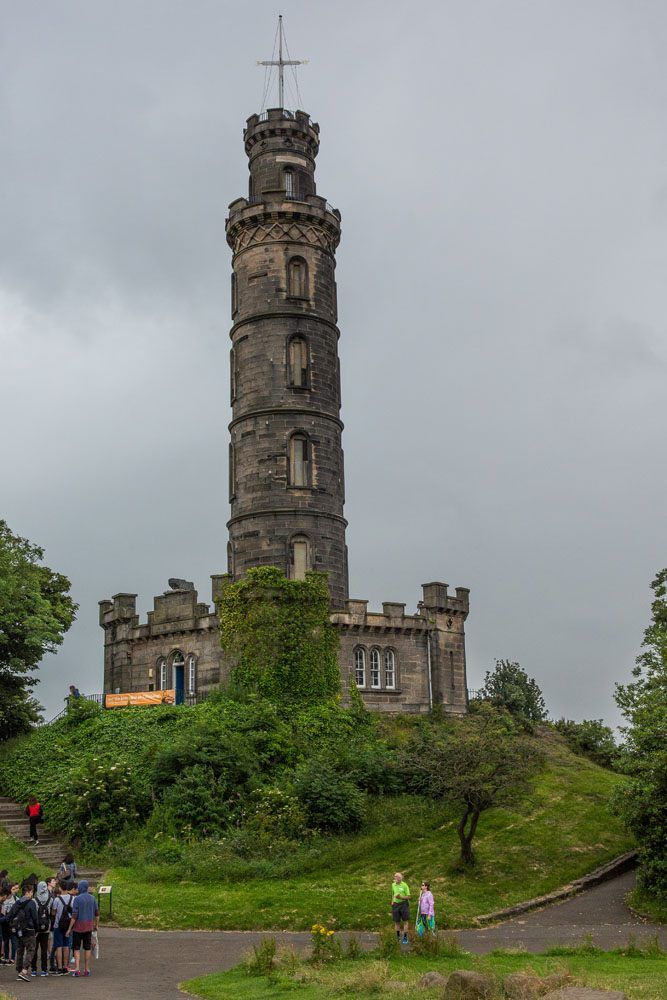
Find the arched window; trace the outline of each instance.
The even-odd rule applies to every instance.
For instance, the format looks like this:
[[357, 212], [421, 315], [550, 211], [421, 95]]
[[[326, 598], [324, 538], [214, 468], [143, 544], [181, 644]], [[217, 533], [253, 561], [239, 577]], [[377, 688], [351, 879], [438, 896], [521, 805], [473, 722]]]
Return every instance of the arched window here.
[[293, 198], [295, 193], [294, 176], [294, 171], [290, 168], [286, 168], [283, 173], [284, 179], [285, 194], [286, 198]]
[[310, 448], [308, 439], [305, 434], [295, 434], [290, 438], [289, 445], [289, 485], [293, 487], [308, 487], [310, 484]]
[[309, 358], [308, 345], [305, 339], [297, 336], [290, 339], [288, 347], [288, 362], [289, 386], [300, 388], [307, 388], [308, 384], [309, 364]]
[[236, 360], [235, 349], [233, 346], [230, 351], [230, 402], [233, 404], [236, 398]]
[[235, 447], [233, 443], [229, 443], [229, 501], [231, 502], [235, 496], [236, 475], [235, 460]]
[[163, 657], [157, 661], [158, 680], [159, 690], [163, 691], [167, 689], [167, 666], [166, 659]]
[[394, 689], [396, 685], [395, 654], [393, 650], [387, 649], [384, 654], [384, 686], [388, 689]]
[[308, 297], [308, 274], [306, 261], [300, 257], [294, 257], [289, 260], [288, 267], [288, 296], [292, 298], [299, 298], [303, 299]]
[[381, 688], [380, 663], [380, 653], [378, 649], [375, 648], [370, 651], [370, 672], [371, 688]]
[[364, 647], [356, 647], [354, 651], [354, 659], [355, 681], [357, 688], [363, 688], [366, 684], [366, 657]]
[[187, 661], [187, 691], [189, 695], [194, 695], [196, 691], [196, 659], [194, 655], [190, 654]]
[[289, 549], [289, 575], [291, 579], [305, 579], [305, 574], [311, 567], [311, 556], [310, 541], [306, 535], [296, 535], [290, 540]]

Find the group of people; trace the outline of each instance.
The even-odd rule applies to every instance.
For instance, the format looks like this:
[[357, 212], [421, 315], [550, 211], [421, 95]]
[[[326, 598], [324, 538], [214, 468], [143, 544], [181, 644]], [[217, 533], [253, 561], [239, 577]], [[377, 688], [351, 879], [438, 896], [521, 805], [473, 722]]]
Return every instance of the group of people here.
[[[391, 906], [392, 910], [392, 917], [395, 927], [397, 939], [404, 944], [408, 944], [408, 933], [410, 918], [410, 890], [401, 872], [396, 872], [393, 877]], [[428, 881], [422, 881], [417, 906], [417, 914], [415, 928], [417, 933], [421, 938], [425, 933], [436, 934], [434, 898]]]
[[[72, 855], [66, 854], [56, 875], [40, 882], [35, 874], [29, 875], [21, 884], [9, 878], [7, 870], [0, 871], [0, 926], [2, 933], [2, 943], [0, 951], [0, 966], [15, 966], [17, 981], [29, 982], [32, 976], [71, 975], [77, 977], [90, 975], [91, 952], [97, 948], [97, 932], [99, 917], [99, 908], [86, 880], [76, 881], [76, 864]], [[39, 958], [41, 971], [37, 969]]]

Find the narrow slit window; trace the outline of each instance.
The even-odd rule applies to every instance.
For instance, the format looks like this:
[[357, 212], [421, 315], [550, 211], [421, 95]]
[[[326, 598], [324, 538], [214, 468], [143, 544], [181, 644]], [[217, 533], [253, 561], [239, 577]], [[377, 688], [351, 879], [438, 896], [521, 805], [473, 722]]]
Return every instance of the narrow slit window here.
[[235, 447], [233, 443], [229, 443], [229, 497], [230, 503], [235, 497], [236, 475], [235, 460], [236, 462]]
[[284, 170], [284, 176], [285, 194], [288, 199], [294, 197], [295, 190], [294, 181], [294, 174], [293, 170], [288, 168]]
[[292, 579], [299, 580], [305, 579], [306, 573], [310, 568], [309, 541], [307, 537], [303, 536], [296, 536], [291, 540], [290, 547], [290, 575]]
[[306, 341], [300, 337], [293, 337], [289, 343], [289, 371], [290, 385], [299, 388], [306, 388], [308, 384], [308, 346]]
[[290, 439], [290, 485], [294, 487], [307, 487], [309, 484], [310, 468], [309, 455], [309, 444], [306, 436], [297, 434]]
[[290, 260], [288, 266], [288, 296], [294, 298], [307, 298], [308, 277], [306, 261], [300, 257], [295, 257]]
[[394, 689], [396, 685], [395, 655], [393, 650], [386, 650], [384, 654], [385, 684], [385, 688], [390, 689]]
[[370, 668], [371, 688], [380, 688], [381, 684], [380, 669], [380, 653], [378, 649], [372, 649], [370, 655]]
[[187, 685], [188, 694], [194, 695], [196, 690], [196, 660], [194, 655], [190, 654], [188, 658]]
[[235, 348], [232, 348], [230, 352], [230, 398], [232, 405], [236, 398], [236, 361]]
[[362, 647], [357, 647], [354, 652], [355, 683], [358, 688], [363, 688], [366, 684], [366, 666], [365, 651]]
[[158, 662], [159, 689], [163, 691], [167, 689], [167, 666], [166, 661], [163, 657]]

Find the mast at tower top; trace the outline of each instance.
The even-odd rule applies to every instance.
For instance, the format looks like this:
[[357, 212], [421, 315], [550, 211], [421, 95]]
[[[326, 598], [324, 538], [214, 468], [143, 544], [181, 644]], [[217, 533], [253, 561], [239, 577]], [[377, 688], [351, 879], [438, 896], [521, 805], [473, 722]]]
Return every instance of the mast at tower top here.
[[[284, 33], [282, 13], [278, 19], [278, 60], [270, 59], [272, 60], [258, 61], [257, 64], [266, 67], [278, 66], [279, 107], [284, 109], [284, 66], [290, 66], [294, 67], [307, 64], [309, 60], [294, 60], [290, 58]], [[283, 45], [287, 53], [288, 59], [283, 59]], [[275, 55], [275, 41], [274, 44], [274, 51], [271, 55]]]

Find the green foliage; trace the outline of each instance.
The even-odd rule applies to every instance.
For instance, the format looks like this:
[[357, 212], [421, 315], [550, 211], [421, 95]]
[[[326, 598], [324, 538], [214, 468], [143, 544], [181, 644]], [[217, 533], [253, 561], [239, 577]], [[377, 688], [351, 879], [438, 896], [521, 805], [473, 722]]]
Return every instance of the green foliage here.
[[265, 976], [270, 974], [275, 968], [277, 947], [275, 937], [266, 937], [261, 940], [260, 945], [253, 945], [253, 951], [246, 959], [244, 963], [244, 970], [248, 975], [257, 976]]
[[497, 660], [494, 672], [486, 672], [484, 685], [480, 692], [481, 698], [507, 710], [516, 718], [527, 723], [536, 723], [546, 719], [546, 708], [541, 690], [534, 679], [529, 677], [518, 663], [507, 660]]
[[142, 794], [133, 777], [132, 769], [129, 765], [116, 763], [109, 759], [92, 758], [60, 781], [49, 805], [49, 813], [52, 824], [63, 831], [71, 843], [98, 843], [104, 841], [127, 825], [135, 822], [148, 811], [148, 800]]
[[640, 858], [639, 886], [653, 894], [660, 905], [667, 905], [667, 569], [662, 569], [653, 581], [652, 619], [644, 634], [642, 653], [638, 656], [633, 673], [634, 680], [626, 685], [617, 685], [616, 699], [628, 724], [624, 731], [626, 740], [621, 753], [621, 767], [630, 779], [616, 797], [616, 808], [639, 842]]
[[530, 780], [541, 763], [541, 756], [517, 727], [509, 715], [490, 706], [481, 706], [477, 713], [459, 721], [455, 730], [425, 725], [404, 751], [403, 767], [409, 789], [449, 803], [462, 810], [457, 829], [461, 846], [461, 859], [466, 866], [475, 863], [472, 845], [481, 813], [491, 808], [515, 802], [530, 791]]
[[68, 728], [75, 727], [84, 722], [97, 717], [101, 714], [102, 710], [101, 706], [97, 702], [81, 697], [69, 697], [67, 703], [65, 714], [63, 718], [63, 725]]
[[294, 783], [298, 799], [305, 809], [309, 824], [316, 829], [338, 832], [349, 832], [359, 829], [363, 821], [365, 801], [363, 794], [354, 784], [326, 761], [315, 758], [299, 766], [295, 774]]
[[243, 580], [226, 586], [219, 609], [221, 642], [224, 648], [236, 661], [233, 673], [234, 686], [246, 692], [254, 692], [279, 703], [315, 702], [333, 698], [340, 693], [340, 676], [337, 658], [338, 636], [330, 621], [328, 588], [325, 574], [309, 572], [304, 580], [289, 580], [275, 566], [250, 569]]
[[292, 842], [303, 838], [307, 833], [307, 814], [297, 796], [279, 787], [265, 786], [255, 790], [249, 797], [244, 826], [256, 836], [263, 836], [275, 843], [278, 837]]
[[324, 925], [316, 923], [311, 926], [311, 961], [315, 964], [320, 964], [333, 961], [340, 959], [342, 953], [340, 943], [335, 937], [335, 933], [333, 929]]
[[224, 776], [217, 776], [212, 767], [199, 764], [195, 764], [184, 769], [167, 789], [153, 815], [151, 822], [152, 827], [184, 837], [206, 837], [220, 833], [227, 825], [238, 803], [237, 796], [230, 793]]
[[11, 532], [5, 521], [0, 520], [0, 742], [27, 730], [40, 719], [41, 706], [29, 693], [37, 680], [29, 674], [38, 665], [45, 653], [55, 652], [74, 620], [77, 606], [69, 596], [70, 584], [66, 577], [41, 564], [44, 550]]
[[615, 766], [618, 758], [618, 749], [612, 729], [604, 724], [602, 720], [585, 720], [578, 722], [562, 718], [553, 723], [555, 729], [564, 736], [569, 746], [574, 752], [585, 756], [601, 766], [611, 768]]

